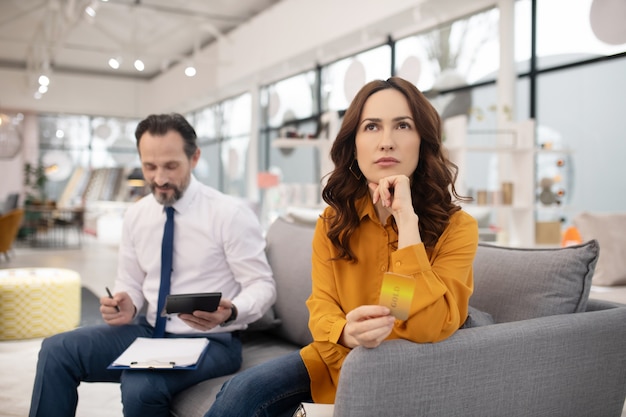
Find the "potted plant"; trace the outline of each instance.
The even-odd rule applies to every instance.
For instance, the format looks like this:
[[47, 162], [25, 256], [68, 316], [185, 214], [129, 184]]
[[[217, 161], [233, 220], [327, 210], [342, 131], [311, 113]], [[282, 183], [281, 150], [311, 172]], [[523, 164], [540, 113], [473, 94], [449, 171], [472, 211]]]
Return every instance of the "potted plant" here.
[[40, 163], [36, 166], [27, 161], [24, 166], [24, 185], [26, 190], [25, 205], [45, 205], [47, 202], [47, 198], [46, 189], [47, 179], [44, 166]]

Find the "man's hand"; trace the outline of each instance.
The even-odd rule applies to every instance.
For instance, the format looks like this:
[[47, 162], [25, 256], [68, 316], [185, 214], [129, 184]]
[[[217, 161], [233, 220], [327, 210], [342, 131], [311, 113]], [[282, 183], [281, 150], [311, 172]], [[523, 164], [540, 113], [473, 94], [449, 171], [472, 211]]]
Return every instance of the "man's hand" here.
[[125, 292], [115, 293], [113, 298], [106, 296], [100, 297], [100, 311], [103, 319], [107, 324], [114, 325], [123, 325], [132, 322], [136, 312], [136, 309], [130, 296]]
[[363, 346], [367, 348], [373, 348], [379, 346], [387, 337], [391, 333], [395, 320], [387, 307], [376, 305], [365, 305], [357, 308], [349, 312], [346, 316], [347, 321], [339, 341], [341, 345], [351, 348], [358, 346]]
[[193, 312], [193, 314], [186, 314], [182, 313], [178, 315], [179, 318], [192, 328], [202, 331], [208, 331], [222, 324], [231, 316], [232, 310], [231, 311], [232, 303], [230, 300], [222, 298], [216, 311], [212, 312], [201, 311], [199, 310]]

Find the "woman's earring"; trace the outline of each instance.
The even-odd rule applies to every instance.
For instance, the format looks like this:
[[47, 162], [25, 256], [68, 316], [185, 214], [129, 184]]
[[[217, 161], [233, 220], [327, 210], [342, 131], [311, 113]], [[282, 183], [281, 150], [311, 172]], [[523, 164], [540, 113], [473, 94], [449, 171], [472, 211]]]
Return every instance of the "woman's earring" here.
[[353, 159], [353, 160], [350, 166], [349, 165], [349, 170], [356, 179], [359, 180], [362, 178], [362, 173], [359, 167], [358, 168], [358, 163], [356, 159]]

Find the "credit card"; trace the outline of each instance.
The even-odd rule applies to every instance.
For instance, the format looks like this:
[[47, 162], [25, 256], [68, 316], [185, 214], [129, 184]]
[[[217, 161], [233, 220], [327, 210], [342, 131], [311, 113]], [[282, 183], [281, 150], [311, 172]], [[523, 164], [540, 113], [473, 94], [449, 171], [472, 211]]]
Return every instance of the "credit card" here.
[[415, 280], [412, 276], [402, 275], [387, 271], [384, 275], [380, 296], [380, 304], [389, 308], [393, 316], [400, 320], [407, 320], [414, 293], [415, 285]]

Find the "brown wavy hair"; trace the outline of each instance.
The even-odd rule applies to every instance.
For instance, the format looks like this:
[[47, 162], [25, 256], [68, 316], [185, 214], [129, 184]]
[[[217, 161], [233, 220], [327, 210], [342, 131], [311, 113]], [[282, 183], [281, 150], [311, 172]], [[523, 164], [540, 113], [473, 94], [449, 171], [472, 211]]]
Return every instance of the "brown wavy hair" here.
[[350, 171], [350, 166], [354, 163], [356, 146], [355, 139], [363, 108], [368, 98], [379, 91], [392, 88], [403, 94], [407, 101], [421, 139], [419, 162], [417, 167], [410, 177], [413, 208], [419, 219], [419, 227], [422, 240], [427, 248], [434, 246], [448, 224], [451, 215], [461, 209], [455, 202], [466, 198], [458, 195], [454, 185], [458, 172], [458, 167], [447, 158], [442, 149], [442, 122], [438, 113], [422, 93], [411, 83], [399, 77], [392, 77], [386, 80], [376, 80], [365, 84], [356, 95], [345, 113], [341, 127], [329, 153], [336, 168], [330, 173], [322, 194], [323, 200], [334, 209], [335, 215], [326, 219], [329, 223], [328, 237], [339, 253], [338, 258], [353, 261], [357, 260], [350, 247], [350, 238], [359, 225], [360, 221], [355, 202], [369, 193], [367, 182], [362, 176], [359, 180]]

